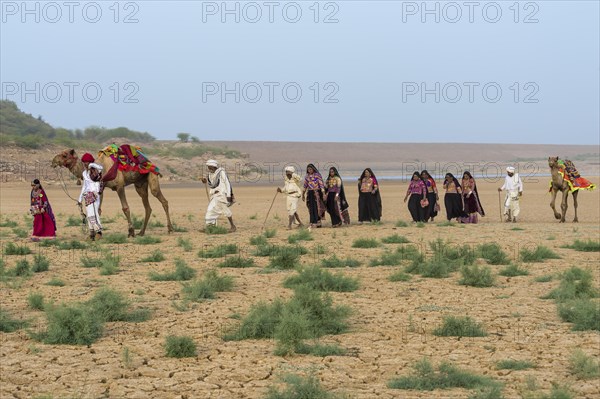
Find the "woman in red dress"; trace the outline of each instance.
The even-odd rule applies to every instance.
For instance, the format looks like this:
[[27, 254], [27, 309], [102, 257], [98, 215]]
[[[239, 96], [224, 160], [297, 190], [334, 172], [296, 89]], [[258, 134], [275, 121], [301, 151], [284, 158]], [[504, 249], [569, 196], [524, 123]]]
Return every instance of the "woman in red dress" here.
[[34, 216], [33, 227], [32, 240], [36, 241], [40, 238], [54, 238], [56, 235], [56, 224], [53, 212], [47, 196], [39, 180], [35, 179], [31, 184], [32, 188], [30, 196], [30, 203], [31, 201], [30, 212]]

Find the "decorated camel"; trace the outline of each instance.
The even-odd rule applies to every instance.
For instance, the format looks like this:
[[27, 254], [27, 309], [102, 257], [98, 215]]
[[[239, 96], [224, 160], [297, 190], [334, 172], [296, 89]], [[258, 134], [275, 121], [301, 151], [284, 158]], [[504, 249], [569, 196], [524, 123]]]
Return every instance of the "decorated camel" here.
[[[148, 188], [154, 197], [160, 201], [166, 213], [168, 232], [171, 233], [173, 229], [169, 214], [168, 202], [162, 193], [159, 183], [159, 175], [154, 173], [141, 173], [138, 171], [128, 171], [118, 170], [113, 159], [102, 152], [97, 158], [95, 162], [102, 165], [106, 174], [109, 171], [116, 171], [116, 176], [111, 180], [105, 182], [104, 186], [111, 189], [117, 193], [121, 202], [122, 208], [128, 222], [128, 231], [130, 237], [134, 237], [135, 233], [125, 193], [125, 187], [131, 184], [135, 186], [136, 191], [142, 200], [145, 211], [145, 217], [143, 225], [138, 235], [143, 236], [152, 212], [149, 201]], [[82, 179], [82, 173], [84, 169], [84, 165], [77, 155], [74, 149], [68, 149], [56, 155], [52, 161], [52, 167], [65, 167], [78, 179]]]
[[[550, 205], [554, 212], [555, 218], [560, 220], [561, 224], [565, 222], [565, 217], [568, 206], [568, 194], [572, 192], [575, 215], [573, 220], [574, 224], [578, 222], [577, 211], [578, 202], [577, 197], [580, 189], [593, 190], [595, 185], [580, 176], [571, 161], [567, 160], [563, 161], [556, 157], [549, 157], [548, 162], [551, 172], [552, 179], [550, 183], [550, 190], [552, 197]], [[562, 213], [558, 213], [555, 208], [556, 195], [559, 191], [562, 192], [562, 198], [561, 209]]]

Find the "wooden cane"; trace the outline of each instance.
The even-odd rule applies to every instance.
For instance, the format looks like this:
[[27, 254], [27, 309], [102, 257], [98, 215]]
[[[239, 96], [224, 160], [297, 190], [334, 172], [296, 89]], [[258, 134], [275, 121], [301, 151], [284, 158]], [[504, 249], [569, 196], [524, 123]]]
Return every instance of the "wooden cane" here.
[[279, 192], [277, 190], [270, 206], [265, 218], [265, 219], [261, 228], [261, 234], [266, 224], [268, 217], [273, 206], [276, 198]]
[[208, 187], [206, 182], [203, 184], [205, 184], [205, 188], [207, 199], [210, 203], [210, 199]]
[[501, 195], [501, 191], [498, 191], [499, 207], [500, 218], [500, 222], [502, 222], [502, 208]]

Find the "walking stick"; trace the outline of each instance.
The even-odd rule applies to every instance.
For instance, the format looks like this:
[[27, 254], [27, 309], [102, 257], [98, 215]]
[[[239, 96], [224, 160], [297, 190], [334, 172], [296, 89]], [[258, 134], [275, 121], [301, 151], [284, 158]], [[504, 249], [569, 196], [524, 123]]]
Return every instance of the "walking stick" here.
[[265, 219], [261, 228], [261, 234], [264, 229], [265, 226], [270, 212], [274, 204], [276, 198], [279, 192], [278, 191], [276, 192], [271, 204], [267, 213]]
[[501, 195], [501, 191], [498, 191], [499, 206], [499, 210], [500, 222], [502, 222], [502, 212]]
[[205, 188], [207, 199], [210, 203], [210, 201], [209, 192], [208, 187], [206, 182], [204, 184], [205, 186]]

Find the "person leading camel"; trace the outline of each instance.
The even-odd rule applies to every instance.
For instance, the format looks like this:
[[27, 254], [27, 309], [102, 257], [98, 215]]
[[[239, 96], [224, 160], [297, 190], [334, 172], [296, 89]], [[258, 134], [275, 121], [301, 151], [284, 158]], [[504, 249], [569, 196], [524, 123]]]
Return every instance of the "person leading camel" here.
[[517, 222], [517, 217], [520, 213], [519, 200], [523, 193], [523, 183], [518, 173], [515, 173], [515, 168], [511, 166], [506, 168], [507, 174], [505, 181], [502, 187], [498, 188], [499, 193], [504, 190], [507, 191], [504, 204], [504, 214], [506, 217], [506, 222]]
[[277, 192], [286, 194], [286, 206], [288, 213], [288, 225], [287, 229], [291, 231], [295, 219], [299, 223], [299, 227], [303, 227], [303, 224], [297, 212], [298, 203], [301, 196], [301, 189], [299, 185], [301, 178], [298, 174], [295, 173], [295, 168], [292, 166], [287, 166], [285, 169], [284, 188], [277, 187]]
[[102, 227], [100, 217], [100, 208], [101, 174], [103, 169], [102, 165], [96, 164], [91, 154], [86, 153], [82, 158], [85, 168], [82, 174], [83, 177], [82, 188], [78, 201], [78, 206], [83, 202], [86, 208], [86, 213], [90, 237], [91, 240], [100, 239], [102, 236]]
[[209, 186], [209, 202], [205, 217], [205, 223], [208, 228], [209, 225], [216, 226], [219, 215], [223, 215], [228, 218], [230, 225], [230, 232], [235, 232], [237, 229], [233, 221], [232, 213], [228, 205], [233, 202], [231, 185], [226, 172], [224, 168], [220, 168], [216, 160], [207, 160], [206, 165], [209, 172], [206, 177], [202, 177], [201, 181]]

